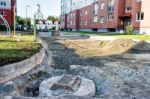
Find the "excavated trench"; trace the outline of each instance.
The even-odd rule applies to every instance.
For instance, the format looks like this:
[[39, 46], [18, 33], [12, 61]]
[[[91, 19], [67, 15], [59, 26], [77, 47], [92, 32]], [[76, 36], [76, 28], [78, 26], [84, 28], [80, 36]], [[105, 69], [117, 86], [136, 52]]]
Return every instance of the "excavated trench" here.
[[[48, 78], [55, 76], [59, 76], [63, 74], [73, 74], [82, 76], [87, 78], [93, 80], [96, 85], [96, 98], [132, 98], [130, 99], [139, 97], [142, 98], [149, 99], [150, 95], [150, 79], [147, 77], [150, 77], [150, 61], [149, 63], [150, 57], [150, 45], [143, 42], [137, 44], [137, 43], [130, 41], [121, 41], [126, 42], [126, 45], [121, 45], [121, 47], [117, 45], [120, 40], [117, 40], [111, 43], [107, 41], [100, 42], [94, 46], [95, 42], [96, 41], [92, 41], [93, 46], [89, 46], [90, 44], [89, 39], [86, 44], [86, 40], [76, 40], [60, 39], [42, 38], [48, 43], [48, 48], [46, 52], [46, 56], [43, 63], [33, 69], [27, 73], [13, 79], [12, 80], [14, 84], [17, 88], [16, 93], [16, 95], [30, 97], [39, 97], [39, 86], [42, 81]], [[117, 46], [117, 50], [128, 46], [128, 50], [115, 51], [114, 55], [112, 52], [107, 55], [102, 54], [96, 55], [100, 51], [96, 52], [95, 50], [100, 49], [99, 44], [102, 44], [104, 48], [109, 50], [111, 49], [115, 50], [115, 46]], [[0, 90], [0, 94], [8, 95], [15, 94], [6, 90]], [[89, 54], [85, 53], [87, 50], [94, 52]], [[110, 45], [108, 49], [106, 44], [115, 44], [114, 46]], [[0, 87], [5, 87], [5, 84], [1, 84]], [[120, 54], [115, 53], [117, 52]]]

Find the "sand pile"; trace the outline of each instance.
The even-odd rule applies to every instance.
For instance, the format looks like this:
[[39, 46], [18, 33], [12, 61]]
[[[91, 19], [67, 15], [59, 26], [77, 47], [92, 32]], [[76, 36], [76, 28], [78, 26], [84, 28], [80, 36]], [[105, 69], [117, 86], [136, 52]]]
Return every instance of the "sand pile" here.
[[106, 49], [104, 50], [108, 51], [112, 52], [112, 54], [122, 53], [127, 51], [133, 47], [138, 43], [130, 39], [126, 39], [118, 38], [120, 39], [116, 39], [114, 40], [109, 42], [109, 44], [107, 44], [105, 48], [102, 49]]
[[125, 39], [119, 38], [121, 39], [117, 39], [110, 41], [105, 41], [93, 40], [89, 39], [85, 40], [66, 40], [62, 42], [62, 41], [59, 43], [65, 44], [68, 48], [75, 49], [75, 52], [82, 57], [86, 57], [99, 56], [104, 56], [108, 55], [117, 54], [125, 52], [134, 47], [138, 44], [138, 43], [130, 39]]

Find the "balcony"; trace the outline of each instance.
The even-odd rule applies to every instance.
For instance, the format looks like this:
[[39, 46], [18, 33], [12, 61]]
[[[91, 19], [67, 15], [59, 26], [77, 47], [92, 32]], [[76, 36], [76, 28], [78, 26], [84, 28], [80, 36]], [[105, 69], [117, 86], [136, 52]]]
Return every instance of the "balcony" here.
[[132, 14], [128, 12], [129, 13], [122, 14], [124, 15], [119, 16], [119, 18], [126, 19], [132, 18]]

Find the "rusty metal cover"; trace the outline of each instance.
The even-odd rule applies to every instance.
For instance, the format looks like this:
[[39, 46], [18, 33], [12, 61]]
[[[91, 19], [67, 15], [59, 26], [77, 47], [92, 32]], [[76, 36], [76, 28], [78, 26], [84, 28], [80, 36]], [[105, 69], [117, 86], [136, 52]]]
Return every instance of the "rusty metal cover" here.
[[70, 91], [74, 91], [73, 92], [77, 90], [80, 84], [81, 80], [78, 76], [66, 75], [62, 76], [63, 77], [59, 80], [57, 81], [59, 82], [54, 83], [50, 89], [53, 90], [62, 89]]

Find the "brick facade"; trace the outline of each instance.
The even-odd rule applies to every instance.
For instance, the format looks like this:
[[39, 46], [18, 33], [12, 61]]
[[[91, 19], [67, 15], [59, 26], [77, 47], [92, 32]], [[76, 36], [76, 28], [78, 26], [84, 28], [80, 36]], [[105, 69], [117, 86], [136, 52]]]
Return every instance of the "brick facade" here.
[[[65, 18], [68, 20], [64, 21], [65, 26], [66, 25], [68, 26], [64, 27], [64, 29], [68, 29], [85, 30], [98, 31], [105, 32], [103, 31], [110, 32], [118, 32], [125, 31], [127, 25], [131, 24], [133, 27], [135, 32], [140, 33], [150, 33], [150, 25], [149, 21], [150, 15], [150, 10], [148, 10], [150, 7], [149, 8], [150, 1], [148, 0], [93, 0], [93, 2], [88, 5], [79, 7], [78, 8], [74, 10], [70, 10], [70, 12], [65, 13]], [[77, 17], [78, 18], [73, 18], [71, 17], [71, 13], [75, 13], [75, 17]], [[84, 0], [78, 0], [79, 4], [81, 1], [81, 5]], [[79, 24], [70, 23], [74, 21]], [[76, 13], [76, 11], [79, 11], [79, 13]], [[63, 0], [62, 1], [63, 3]]]
[[[0, 0], [0, 14], [3, 15], [6, 20], [11, 27], [13, 25], [14, 13], [14, 7], [16, 3], [16, 0]], [[3, 23], [1, 19], [0, 20], [0, 25], [3, 25]]]

